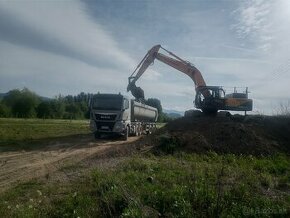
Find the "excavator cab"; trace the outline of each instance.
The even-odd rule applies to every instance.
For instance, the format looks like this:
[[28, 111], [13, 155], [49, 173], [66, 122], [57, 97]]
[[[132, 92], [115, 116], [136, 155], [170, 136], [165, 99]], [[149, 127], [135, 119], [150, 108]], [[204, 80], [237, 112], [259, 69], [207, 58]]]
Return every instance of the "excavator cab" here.
[[225, 91], [219, 86], [201, 86], [196, 88], [196, 95], [194, 103], [196, 108], [201, 109], [204, 113], [211, 114], [215, 114], [219, 110], [225, 105]]

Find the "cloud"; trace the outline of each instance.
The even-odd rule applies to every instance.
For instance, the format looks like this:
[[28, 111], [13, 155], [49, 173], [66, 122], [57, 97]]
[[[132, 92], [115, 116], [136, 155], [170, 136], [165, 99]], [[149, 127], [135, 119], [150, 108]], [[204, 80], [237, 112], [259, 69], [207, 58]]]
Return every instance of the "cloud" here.
[[63, 94], [76, 94], [82, 91], [94, 93], [98, 91], [105, 92], [113, 92], [117, 93], [120, 91], [125, 92], [125, 85], [127, 81], [127, 75], [118, 71], [118, 70], [93, 66], [87, 64], [81, 61], [77, 61], [68, 57], [56, 55], [50, 52], [37, 50], [30, 48], [19, 47], [10, 43], [0, 41], [0, 47], [5, 50], [5, 53], [0, 53], [1, 78], [0, 81], [1, 93], [13, 88], [22, 88], [25, 86], [44, 96], [52, 97], [60, 93]]
[[142, 79], [152, 81], [160, 80], [162, 77], [162, 76], [158, 71], [150, 69], [148, 69], [144, 74], [143, 76], [142, 74]]
[[286, 52], [286, 46], [290, 45], [289, 35], [290, 33], [289, 27], [290, 7], [290, 2], [287, 0], [248, 0], [244, 1], [241, 1], [239, 7], [232, 12], [232, 18], [234, 19], [235, 23], [232, 24], [232, 29], [235, 30], [236, 34], [239, 38], [244, 39], [248, 44], [250, 46], [261, 53], [262, 55], [267, 56], [267, 54], [271, 54], [271, 57], [279, 59], [286, 53], [289, 55], [289, 52]]
[[270, 50], [271, 46], [271, 42], [272, 38], [271, 27], [273, 25], [271, 21], [271, 9], [273, 6], [273, 1], [259, 0], [252, 0], [248, 1], [243, 1], [238, 9], [234, 10], [232, 14], [238, 22], [231, 27], [236, 30], [238, 37], [243, 39], [247, 38], [259, 44], [258, 48], [264, 51]]
[[51, 97], [60, 93], [65, 94], [76, 94], [81, 91], [90, 92], [102, 91], [103, 92], [114, 92], [125, 91], [128, 76], [135, 62], [127, 53], [120, 49], [118, 44], [114, 39], [111, 34], [95, 21], [92, 17], [87, 14], [85, 5], [81, 2], [77, 1], [16, 1], [6, 2], [0, 1], [0, 92], [5, 92], [14, 88], [22, 88], [26, 86], [31, 89], [42, 95]]
[[38, 1], [14, 1], [12, 2], [0, 2], [0, 26], [1, 32], [0, 39], [15, 44], [26, 47], [45, 51], [75, 59], [94, 66], [109, 66], [117, 68], [128, 69], [128, 67], [133, 65], [134, 61], [125, 53], [120, 50], [117, 43], [113, 39], [110, 34], [103, 29], [99, 24], [95, 22], [87, 15], [85, 7], [81, 2], [77, 1]]

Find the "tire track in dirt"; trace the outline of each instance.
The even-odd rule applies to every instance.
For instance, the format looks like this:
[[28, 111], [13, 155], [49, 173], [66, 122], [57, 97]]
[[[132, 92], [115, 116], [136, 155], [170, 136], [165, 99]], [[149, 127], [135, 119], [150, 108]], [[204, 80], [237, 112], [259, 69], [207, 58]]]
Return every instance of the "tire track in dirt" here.
[[52, 173], [59, 170], [67, 164], [74, 164], [98, 154], [106, 152], [107, 149], [114, 150], [123, 145], [136, 141], [139, 137], [130, 137], [128, 141], [124, 142], [122, 141], [94, 140], [89, 137], [84, 139], [78, 139], [71, 141], [50, 143], [42, 149], [30, 151], [22, 151], [6, 152], [0, 153], [0, 192], [7, 190], [9, 188], [14, 186], [19, 183], [28, 181], [34, 178], [44, 177], [48, 178]]

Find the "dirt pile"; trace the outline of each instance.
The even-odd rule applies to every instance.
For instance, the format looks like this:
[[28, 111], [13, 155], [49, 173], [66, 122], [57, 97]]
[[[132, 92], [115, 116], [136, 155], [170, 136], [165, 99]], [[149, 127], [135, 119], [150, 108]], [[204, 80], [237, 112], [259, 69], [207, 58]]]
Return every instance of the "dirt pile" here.
[[157, 143], [159, 147], [166, 146], [166, 150], [170, 152], [177, 148], [189, 152], [197, 152], [214, 151], [220, 153], [248, 154], [259, 155], [269, 155], [278, 152], [290, 154], [290, 117], [274, 116], [276, 117], [266, 116], [246, 116], [236, 115], [227, 117], [227, 116], [208, 117], [201, 115], [200, 116], [180, 118], [168, 123], [165, 127], [161, 129], [154, 135], [155, 141], [154, 140], [155, 146]]

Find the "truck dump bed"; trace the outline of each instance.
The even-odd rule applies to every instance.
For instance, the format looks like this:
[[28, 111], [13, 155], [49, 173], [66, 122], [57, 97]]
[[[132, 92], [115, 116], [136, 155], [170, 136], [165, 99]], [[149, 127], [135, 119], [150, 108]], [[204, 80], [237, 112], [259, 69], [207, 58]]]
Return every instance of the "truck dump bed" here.
[[139, 102], [132, 100], [131, 101], [131, 121], [135, 121], [150, 122], [156, 122], [158, 115], [158, 110], [155, 108]]

